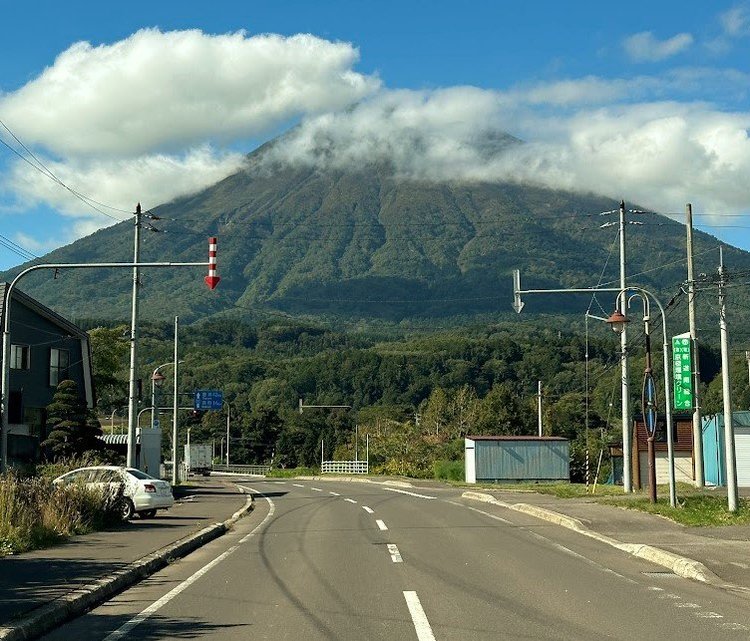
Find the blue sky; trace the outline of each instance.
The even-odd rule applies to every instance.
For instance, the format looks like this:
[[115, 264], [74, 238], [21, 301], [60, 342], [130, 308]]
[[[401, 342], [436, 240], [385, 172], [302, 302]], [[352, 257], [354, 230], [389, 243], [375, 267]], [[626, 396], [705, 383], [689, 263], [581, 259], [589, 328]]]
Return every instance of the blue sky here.
[[[598, 191], [665, 212], [682, 212], [687, 201], [694, 202], [699, 226], [750, 250], [750, 230], [742, 227], [749, 208], [750, 128], [750, 4], [741, 2], [523, 2], [283, 2], [71, 2], [3, 3], [3, 50], [0, 56], [0, 119], [63, 183], [112, 208], [96, 207], [118, 219], [140, 199], [148, 207], [215, 182], [241, 166], [241, 154], [298, 122], [303, 126], [280, 152], [288, 162], [314, 162], [315, 141], [324, 133], [333, 143], [333, 161], [347, 164], [379, 153], [393, 157], [401, 170], [421, 177], [524, 180], [559, 187]], [[4, 146], [0, 148], [0, 235], [38, 255], [114, 221], [75, 199]], [[529, 142], [522, 154], [485, 161], [476, 150], [477, 142], [491, 130], [504, 130]], [[24, 261], [4, 246], [0, 243], [0, 269]], [[0, 130], [1, 139], [26, 155], [6, 130]], [[414, 136], [425, 142], [414, 154]]]

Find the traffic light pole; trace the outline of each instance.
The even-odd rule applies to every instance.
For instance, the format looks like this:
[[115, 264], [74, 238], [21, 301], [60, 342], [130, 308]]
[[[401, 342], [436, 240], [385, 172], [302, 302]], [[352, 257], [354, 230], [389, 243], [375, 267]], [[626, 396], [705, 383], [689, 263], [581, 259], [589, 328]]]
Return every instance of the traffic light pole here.
[[208, 262], [104, 262], [102, 263], [49, 263], [33, 265], [20, 272], [5, 289], [3, 307], [2, 372], [0, 391], [2, 402], [2, 408], [0, 426], [0, 472], [6, 471], [8, 463], [8, 435], [9, 417], [8, 410], [10, 390], [10, 350], [11, 304], [13, 291], [21, 280], [27, 275], [33, 272], [44, 269], [60, 270], [67, 269], [93, 269], [108, 268], [133, 269], [137, 267], [171, 268], [180, 267], [210, 266]]

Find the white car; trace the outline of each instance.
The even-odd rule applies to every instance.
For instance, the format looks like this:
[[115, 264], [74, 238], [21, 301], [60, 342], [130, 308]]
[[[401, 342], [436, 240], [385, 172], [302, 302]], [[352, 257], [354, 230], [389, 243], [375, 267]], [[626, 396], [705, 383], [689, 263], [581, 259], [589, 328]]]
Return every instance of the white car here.
[[128, 520], [136, 513], [143, 518], [150, 518], [155, 516], [157, 509], [166, 509], [172, 507], [174, 500], [170, 484], [165, 481], [156, 479], [137, 469], [114, 466], [93, 466], [74, 470], [60, 476], [53, 480], [53, 484], [60, 485], [79, 483], [102, 488], [106, 486], [123, 485], [123, 499], [120, 509], [123, 520]]

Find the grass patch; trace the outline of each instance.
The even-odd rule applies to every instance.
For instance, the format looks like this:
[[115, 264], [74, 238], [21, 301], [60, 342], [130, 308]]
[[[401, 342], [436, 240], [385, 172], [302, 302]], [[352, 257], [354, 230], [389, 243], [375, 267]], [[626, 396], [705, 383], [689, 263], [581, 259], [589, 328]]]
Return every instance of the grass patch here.
[[266, 473], [266, 477], [273, 478], [293, 478], [299, 476], [314, 476], [319, 475], [320, 470], [316, 468], [306, 467], [299, 467], [297, 468], [275, 468], [271, 469]]
[[750, 500], [741, 497], [738, 504], [738, 509], [734, 514], [728, 511], [726, 497], [695, 493], [683, 496], [678, 492], [678, 506], [674, 508], [670, 505], [668, 495], [658, 499], [656, 504], [652, 504], [647, 497], [643, 497], [638, 495], [616, 498], [601, 499], [600, 502], [625, 508], [637, 510], [666, 517], [678, 523], [692, 527], [738, 525], [750, 523]]
[[11, 473], [0, 478], [0, 556], [47, 547], [76, 534], [82, 534], [98, 530], [119, 522], [116, 506], [120, 496], [105, 497], [103, 492], [80, 485], [71, 485], [63, 487], [53, 486], [46, 478], [19, 478]]

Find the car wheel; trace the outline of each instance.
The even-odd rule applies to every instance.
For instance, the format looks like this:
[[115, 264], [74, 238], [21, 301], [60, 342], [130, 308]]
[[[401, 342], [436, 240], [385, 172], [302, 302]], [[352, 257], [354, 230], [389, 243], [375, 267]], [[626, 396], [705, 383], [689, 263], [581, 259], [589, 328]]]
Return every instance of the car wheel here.
[[119, 511], [121, 519], [124, 521], [127, 521], [131, 519], [134, 513], [134, 506], [132, 502], [129, 498], [124, 498], [121, 502]]
[[156, 509], [153, 509], [145, 511], [139, 513], [140, 517], [146, 519], [155, 517], [157, 511]]

